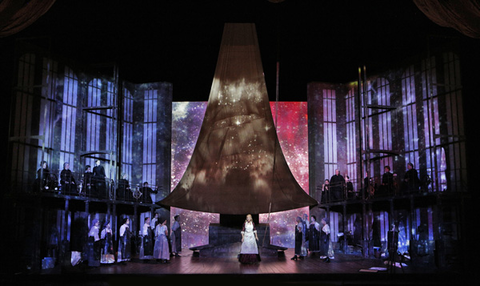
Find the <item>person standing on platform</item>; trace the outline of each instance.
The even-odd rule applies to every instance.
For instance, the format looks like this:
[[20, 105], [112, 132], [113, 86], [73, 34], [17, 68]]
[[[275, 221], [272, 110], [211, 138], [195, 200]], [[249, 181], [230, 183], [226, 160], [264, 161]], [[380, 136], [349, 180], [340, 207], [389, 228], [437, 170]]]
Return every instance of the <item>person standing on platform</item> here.
[[181, 252], [181, 226], [179, 221], [180, 217], [179, 215], [175, 215], [174, 218], [174, 222], [172, 228], [170, 239], [171, 239], [172, 251], [173, 256], [174, 256], [178, 257], [180, 252]]
[[123, 223], [120, 228], [119, 232], [118, 247], [118, 253], [117, 262], [120, 262], [125, 263], [126, 261], [130, 261], [131, 257], [131, 240], [129, 228], [129, 218], [127, 217], [128, 218], [124, 218]]
[[333, 198], [331, 198], [335, 201], [338, 201], [342, 199], [345, 185], [345, 180], [338, 169], [335, 170], [335, 175], [332, 176], [330, 180], [330, 186], [332, 193]]
[[151, 221], [149, 217], [147, 217], [141, 231], [141, 243], [139, 257], [142, 260], [146, 260], [153, 259], [153, 255], [154, 241], [153, 232], [150, 223]]
[[334, 257], [332, 253], [330, 253], [330, 233], [331, 233], [329, 225], [326, 218], [322, 218], [321, 223], [322, 226], [320, 234], [320, 257], [321, 259], [325, 259], [325, 262], [330, 262], [330, 259]]
[[100, 240], [99, 233], [100, 223], [98, 219], [94, 219], [92, 223], [92, 226], [89, 231], [88, 236], [87, 242], [88, 248], [88, 266], [91, 267], [96, 267], [100, 266], [101, 250]]
[[157, 193], [156, 189], [155, 191], [150, 188], [148, 182], [144, 182], [143, 186], [141, 190], [143, 197], [144, 203], [151, 204], [153, 203], [151, 196], [151, 194], [155, 194]]
[[153, 256], [157, 261], [158, 262], [164, 263], [168, 263], [170, 256], [169, 250], [168, 235], [167, 220], [164, 220], [161, 224], [157, 220], [157, 225], [155, 229], [155, 243], [154, 247]]
[[242, 228], [241, 234], [242, 236], [241, 243], [242, 241], [240, 253], [238, 258], [240, 263], [245, 264], [250, 264], [255, 263], [261, 260], [258, 250], [257, 242], [258, 240], [257, 231], [251, 215], [252, 214], [248, 214]]
[[324, 182], [324, 184], [322, 186], [322, 190], [321, 194], [320, 203], [327, 203], [331, 201], [330, 184], [330, 180], [326, 179]]
[[320, 251], [319, 245], [320, 225], [316, 220], [316, 218], [313, 214], [310, 218], [310, 222], [308, 232], [308, 236], [309, 250], [312, 255], [313, 256]]
[[295, 253], [294, 257], [291, 258], [291, 260], [297, 260], [298, 258], [303, 259], [307, 254], [307, 252], [305, 246], [305, 235], [304, 237], [305, 230], [302, 218], [301, 217], [297, 217], [296, 221], [295, 230]]
[[74, 192], [76, 189], [76, 185], [75, 180], [69, 167], [70, 166], [68, 162], [63, 163], [64, 168], [60, 174], [60, 181], [62, 188], [62, 193], [65, 194], [71, 194], [76, 192]]
[[109, 221], [106, 221], [101, 232], [100, 238], [102, 242], [102, 252], [101, 259], [100, 263], [105, 264], [111, 264], [115, 262], [115, 260], [113, 248], [113, 235], [110, 223]]
[[106, 176], [104, 167], [101, 164], [100, 160], [97, 159], [95, 162], [95, 166], [93, 169], [93, 175], [92, 179], [96, 192], [96, 196], [99, 198], [106, 198], [108, 197], [106, 191], [106, 184], [105, 180]]
[[418, 173], [416, 169], [414, 169], [414, 165], [412, 163], [408, 163], [407, 166], [407, 172], [405, 173], [404, 180], [406, 188], [406, 189], [409, 193], [413, 193], [418, 192], [420, 184], [420, 179], [419, 181]]
[[356, 193], [355, 193], [353, 184], [350, 180], [349, 176], [345, 176], [346, 185], [346, 189], [347, 199], [355, 199], [356, 197]]
[[51, 187], [50, 178], [51, 178], [50, 173], [47, 162], [46, 161], [42, 161], [40, 165], [40, 167], [37, 171], [37, 177], [34, 184], [34, 191], [50, 191]]
[[91, 170], [91, 166], [90, 165], [86, 165], [84, 174], [83, 175], [82, 188], [81, 195], [86, 196], [91, 196], [92, 186], [92, 178], [93, 174]]
[[389, 195], [393, 194], [393, 185], [394, 177], [392, 173], [390, 172], [391, 170], [389, 166], [385, 166], [384, 169], [384, 173], [382, 176], [382, 181], [380, 189], [381, 195]]

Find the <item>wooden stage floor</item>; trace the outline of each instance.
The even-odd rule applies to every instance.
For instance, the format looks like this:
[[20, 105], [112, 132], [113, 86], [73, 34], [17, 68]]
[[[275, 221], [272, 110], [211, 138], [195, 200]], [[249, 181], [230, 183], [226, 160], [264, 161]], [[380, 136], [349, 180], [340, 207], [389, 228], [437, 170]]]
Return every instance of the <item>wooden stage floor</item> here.
[[362, 271], [374, 267], [386, 268], [383, 259], [365, 259], [359, 255], [336, 253], [334, 259], [327, 263], [317, 257], [308, 257], [303, 260], [294, 261], [290, 259], [293, 255], [293, 249], [286, 249], [284, 257], [264, 257], [261, 262], [253, 265], [244, 265], [239, 263], [236, 258], [216, 258], [194, 257], [192, 251], [185, 251], [181, 257], [172, 257], [169, 263], [165, 264], [149, 261], [145, 262], [135, 259], [125, 264], [104, 265], [97, 268], [81, 268], [77, 267], [62, 271], [56, 269], [36, 275], [22, 276], [15, 278], [19, 285], [125, 285], [133, 286], [154, 285], [167, 285], [162, 282], [169, 282], [168, 285], [182, 285], [186, 283], [206, 284], [212, 282], [216, 285], [236, 285], [240, 284], [269, 285], [403, 285], [449, 285], [456, 284], [458, 278], [453, 273], [441, 273], [431, 269], [435, 267], [418, 269], [408, 265], [402, 269], [395, 267], [395, 273], [388, 273], [387, 271], [369, 272]]

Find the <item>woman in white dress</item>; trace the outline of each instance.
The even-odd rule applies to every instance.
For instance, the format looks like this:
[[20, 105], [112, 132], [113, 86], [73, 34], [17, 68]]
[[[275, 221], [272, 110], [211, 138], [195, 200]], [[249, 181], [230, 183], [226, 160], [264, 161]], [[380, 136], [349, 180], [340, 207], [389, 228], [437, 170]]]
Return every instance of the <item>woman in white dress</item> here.
[[242, 236], [242, 240], [241, 250], [239, 256], [239, 261], [242, 263], [255, 263], [261, 260], [260, 259], [257, 244], [258, 237], [254, 222], [252, 220], [252, 215], [248, 214], [245, 221], [241, 232]]
[[170, 257], [168, 239], [168, 229], [166, 225], [167, 221], [165, 220], [163, 223], [159, 224], [157, 220], [157, 225], [155, 229], [155, 242], [153, 256], [157, 261], [158, 262], [166, 263], [169, 261]]

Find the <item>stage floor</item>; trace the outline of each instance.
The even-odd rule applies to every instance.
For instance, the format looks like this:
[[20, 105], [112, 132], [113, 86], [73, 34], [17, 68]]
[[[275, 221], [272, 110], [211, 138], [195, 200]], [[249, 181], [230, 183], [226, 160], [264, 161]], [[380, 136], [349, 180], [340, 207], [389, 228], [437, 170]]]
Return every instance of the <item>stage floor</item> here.
[[[458, 281], [455, 273], [443, 273], [436, 270], [434, 266], [424, 267], [414, 267], [409, 263], [402, 269], [395, 266], [395, 273], [390, 273], [386, 271], [385, 259], [367, 259], [355, 254], [348, 254], [336, 253], [335, 258], [328, 263], [316, 257], [308, 257], [303, 260], [294, 261], [290, 259], [294, 253], [294, 249], [286, 249], [284, 257], [265, 257], [258, 263], [251, 265], [240, 264], [235, 257], [227, 258], [217, 258], [195, 257], [192, 251], [185, 251], [181, 257], [171, 257], [170, 262], [165, 264], [135, 259], [124, 264], [103, 265], [96, 268], [86, 268], [82, 266], [71, 267], [62, 271], [58, 268], [51, 269], [36, 275], [17, 275], [14, 280], [21, 285], [124, 285], [135, 286], [168, 282], [176, 284], [195, 282], [200, 283], [214, 282], [226, 285], [238, 285], [237, 282], [245, 283], [277, 285], [290, 285], [300, 283], [306, 285], [389, 285], [393, 284], [400, 285], [450, 285]], [[372, 267], [385, 268], [377, 272], [371, 270]]]

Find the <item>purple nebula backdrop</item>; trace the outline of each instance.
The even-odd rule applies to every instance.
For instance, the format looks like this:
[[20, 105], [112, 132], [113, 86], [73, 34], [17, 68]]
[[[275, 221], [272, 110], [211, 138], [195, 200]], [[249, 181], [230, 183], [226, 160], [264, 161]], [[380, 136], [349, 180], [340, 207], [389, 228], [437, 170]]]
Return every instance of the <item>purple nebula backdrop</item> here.
[[[292, 173], [301, 187], [308, 193], [308, 133], [307, 102], [270, 102], [272, 113], [276, 126], [281, 148]], [[177, 185], [186, 169], [194, 149], [208, 102], [172, 102], [172, 164], [171, 191]], [[171, 216], [180, 215], [180, 221], [182, 229], [182, 248], [187, 249], [191, 247], [208, 244], [208, 233], [209, 223], [219, 223], [219, 214], [193, 211], [177, 208], [171, 208]], [[309, 212], [308, 207], [269, 214], [260, 214], [260, 223], [270, 223], [270, 244], [294, 248], [294, 232], [295, 218]]]

